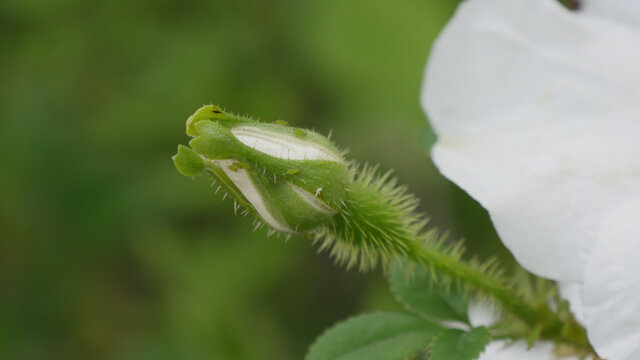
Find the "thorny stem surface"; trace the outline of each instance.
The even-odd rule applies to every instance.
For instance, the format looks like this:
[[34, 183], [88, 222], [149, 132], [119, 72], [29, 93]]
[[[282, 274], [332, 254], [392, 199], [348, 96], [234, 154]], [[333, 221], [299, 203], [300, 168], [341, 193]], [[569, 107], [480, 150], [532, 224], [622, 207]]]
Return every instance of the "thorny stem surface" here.
[[443, 253], [437, 249], [430, 248], [418, 242], [412, 242], [408, 257], [415, 262], [434, 269], [471, 286], [482, 293], [492, 297], [500, 303], [507, 310], [526, 324], [528, 329], [523, 333], [501, 334], [506, 338], [525, 338], [538, 327], [541, 326], [540, 338], [558, 341], [571, 346], [577, 350], [592, 354], [595, 353], [588, 341], [584, 332], [580, 330], [577, 334], [564, 331], [569, 327], [582, 329], [580, 325], [573, 319], [564, 320], [560, 318], [546, 306], [536, 307], [526, 302], [501, 282], [452, 256]]

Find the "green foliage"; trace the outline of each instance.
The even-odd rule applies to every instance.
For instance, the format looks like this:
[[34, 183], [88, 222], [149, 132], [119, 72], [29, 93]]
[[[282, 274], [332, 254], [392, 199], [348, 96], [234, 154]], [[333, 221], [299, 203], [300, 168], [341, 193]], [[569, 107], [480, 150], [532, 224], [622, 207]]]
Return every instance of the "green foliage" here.
[[388, 276], [390, 287], [398, 300], [408, 309], [434, 321], [457, 321], [465, 323], [469, 323], [467, 314], [468, 302], [464, 294], [460, 288], [448, 283], [436, 281], [435, 276], [426, 267], [418, 265], [411, 265], [408, 261], [399, 259], [392, 264]]
[[[431, 360], [474, 360], [491, 340], [491, 335], [485, 327], [472, 328], [468, 331], [445, 328], [452, 321], [470, 326], [467, 313], [468, 303], [462, 291], [441, 282], [436, 282], [434, 277], [425, 266], [411, 264], [405, 260], [397, 260], [392, 264], [388, 275], [390, 286], [398, 299], [407, 309], [416, 313], [419, 317], [397, 313], [382, 313], [363, 315], [338, 324], [319, 337], [309, 351], [307, 360], [358, 360], [363, 359], [400, 360], [409, 358], [428, 347]], [[427, 334], [414, 337], [415, 333], [426, 330]]]
[[477, 359], [480, 354], [491, 340], [491, 336], [488, 330], [483, 327], [478, 327], [467, 332], [460, 330], [453, 329], [445, 330], [436, 337], [431, 346], [429, 360], [472, 360]]
[[441, 330], [437, 324], [408, 314], [398, 313], [376, 313], [358, 316], [336, 325], [319, 337], [309, 350], [306, 360], [402, 360], [413, 356], [427, 347], [433, 339]]

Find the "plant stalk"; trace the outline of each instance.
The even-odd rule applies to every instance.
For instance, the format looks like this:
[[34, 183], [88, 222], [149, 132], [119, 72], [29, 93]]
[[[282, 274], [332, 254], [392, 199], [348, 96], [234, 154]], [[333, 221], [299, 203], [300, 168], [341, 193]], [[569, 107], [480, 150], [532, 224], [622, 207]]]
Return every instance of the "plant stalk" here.
[[501, 282], [452, 256], [443, 253], [437, 249], [430, 248], [416, 241], [411, 243], [407, 256], [413, 261], [448, 275], [452, 278], [460, 280], [484, 294], [491, 296], [501, 304], [506, 309], [525, 323], [533, 331], [537, 326], [542, 325], [542, 330], [540, 338], [562, 342], [580, 350], [595, 354], [584, 333], [577, 335], [566, 334], [564, 330], [567, 324], [581, 327], [573, 318], [566, 322], [561, 319], [546, 306], [539, 308], [527, 303]]

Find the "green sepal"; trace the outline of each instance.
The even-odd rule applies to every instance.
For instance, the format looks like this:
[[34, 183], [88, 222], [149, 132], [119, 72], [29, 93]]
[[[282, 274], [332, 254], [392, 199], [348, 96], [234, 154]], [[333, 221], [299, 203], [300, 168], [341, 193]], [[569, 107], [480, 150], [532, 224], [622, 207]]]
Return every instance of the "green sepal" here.
[[235, 138], [229, 129], [216, 122], [207, 120], [198, 122], [195, 126], [199, 135], [191, 140], [188, 145], [196, 152], [210, 159], [233, 159], [239, 161], [247, 161], [246, 147]]
[[186, 120], [186, 133], [190, 136], [195, 136], [199, 135], [196, 125], [203, 120], [210, 120], [219, 121], [221, 124], [230, 126], [237, 124], [254, 122], [253, 120], [230, 113], [225, 111], [219, 107], [214, 105], [205, 105], [200, 108]]
[[177, 170], [182, 174], [189, 177], [193, 177], [201, 173], [204, 167], [203, 161], [198, 154], [197, 154], [191, 149], [183, 145], [179, 145], [177, 153], [172, 158], [172, 159]]
[[[270, 177], [254, 171], [249, 171], [253, 183], [261, 194], [266, 206], [273, 217], [283, 224], [290, 228], [292, 233], [297, 233], [309, 231], [317, 227], [334, 215], [336, 211], [321, 201], [314, 198], [315, 194], [310, 193], [306, 194], [307, 199], [305, 199], [303, 193], [297, 193], [291, 183], [284, 181], [275, 181]], [[312, 206], [308, 201], [312, 201], [316, 202], [316, 207]]]

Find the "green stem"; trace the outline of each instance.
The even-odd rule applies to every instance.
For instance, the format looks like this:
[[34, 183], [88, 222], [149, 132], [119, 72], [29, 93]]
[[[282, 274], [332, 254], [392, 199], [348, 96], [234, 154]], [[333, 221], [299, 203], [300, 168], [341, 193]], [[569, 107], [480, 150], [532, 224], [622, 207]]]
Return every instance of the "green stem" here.
[[[471, 286], [480, 292], [495, 299], [514, 315], [526, 323], [531, 331], [542, 324], [541, 338], [559, 341], [586, 352], [593, 354], [593, 350], [584, 333], [574, 334], [569, 334], [562, 330], [568, 325], [579, 326], [572, 318], [565, 322], [561, 319], [546, 306], [537, 308], [525, 302], [500, 281], [484, 273], [453, 256], [443, 253], [438, 249], [428, 247], [414, 240], [414, 242], [409, 243], [409, 249], [407, 256], [413, 261], [440, 272]], [[519, 338], [527, 338], [521, 334], [517, 334]]]
[[378, 258], [387, 259], [403, 255], [411, 260], [426, 266], [471, 286], [483, 293], [493, 297], [528, 325], [538, 325], [541, 314], [537, 309], [526, 303], [512, 292], [501, 280], [483, 272], [482, 268], [465, 263], [452, 251], [445, 250], [440, 242], [426, 236], [424, 241], [420, 241], [426, 223], [423, 216], [415, 212], [418, 200], [387, 175], [377, 176], [374, 169], [364, 168], [355, 172], [341, 213], [332, 220], [328, 227], [319, 237], [326, 241], [333, 243], [333, 254], [340, 261], [344, 261], [350, 265], [358, 260], [363, 266], [363, 259], [367, 266], [375, 262], [365, 260]]
[[540, 334], [531, 337], [559, 341], [588, 352], [590, 347], [585, 336], [578, 331], [566, 331], [580, 326], [569, 316], [560, 318], [559, 313], [552, 312], [546, 303], [531, 303], [517, 295], [504, 279], [494, 275], [484, 267], [461, 261], [459, 250], [447, 249], [434, 233], [424, 231], [426, 224], [423, 216], [416, 212], [418, 200], [387, 175], [378, 176], [373, 168], [353, 169], [352, 179], [340, 211], [321, 229], [315, 233], [315, 240], [321, 243], [320, 249], [330, 248], [337, 261], [350, 267], [358, 264], [362, 270], [372, 269], [379, 260], [387, 264], [395, 258], [403, 256], [434, 271], [473, 289], [482, 294], [493, 298], [522, 323], [527, 334]]
[[411, 242], [408, 255], [411, 259], [428, 267], [432, 267], [436, 270], [448, 275], [452, 278], [462, 280], [465, 284], [469, 284], [481, 292], [491, 296], [497, 300], [506, 308], [529, 325], [536, 325], [539, 321], [540, 312], [530, 305], [525, 303], [510, 290], [505, 286], [491, 277], [481, 272], [477, 269], [451, 256], [442, 253], [438, 250], [429, 248], [417, 242]]

